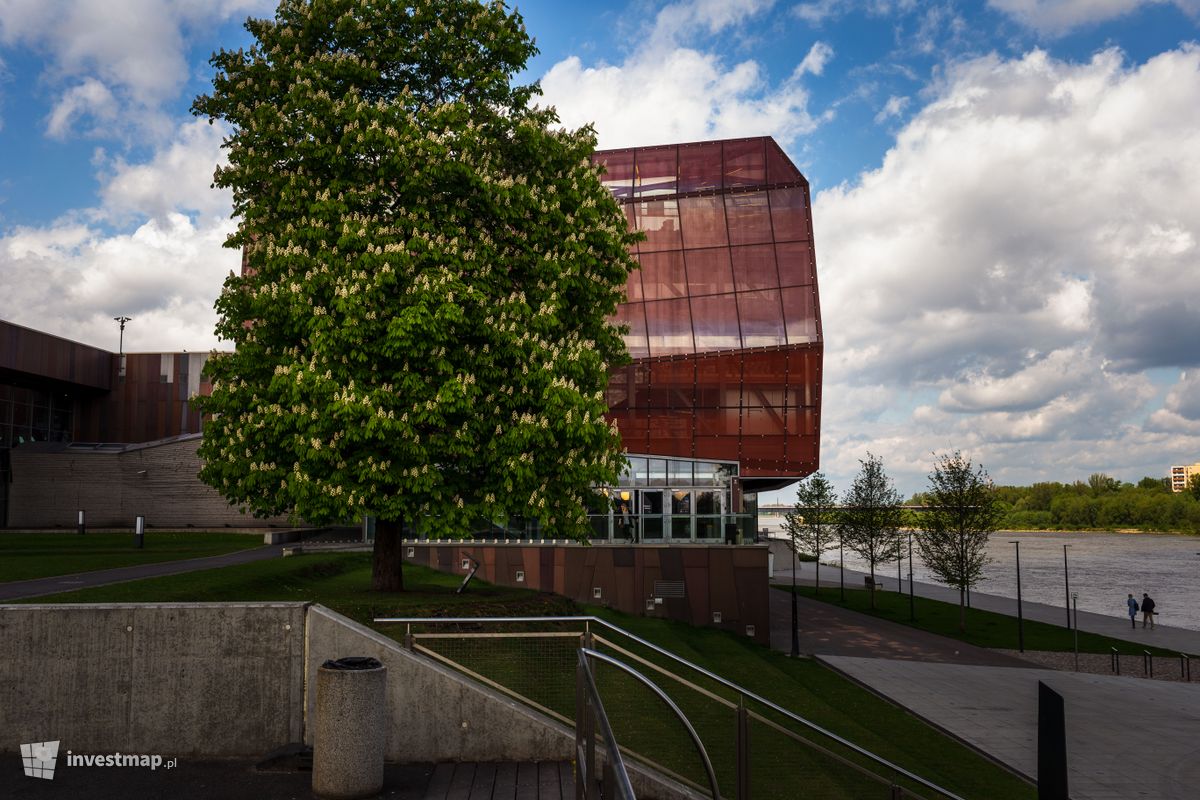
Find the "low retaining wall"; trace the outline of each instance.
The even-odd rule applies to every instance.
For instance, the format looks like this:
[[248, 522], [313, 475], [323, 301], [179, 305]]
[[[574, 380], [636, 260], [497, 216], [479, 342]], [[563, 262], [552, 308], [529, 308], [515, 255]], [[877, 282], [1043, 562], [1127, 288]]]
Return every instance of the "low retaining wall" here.
[[[261, 757], [285, 744], [303, 742], [311, 745], [317, 668], [327, 659], [371, 655], [387, 666], [387, 742], [386, 759], [399, 762], [514, 761], [574, 760], [574, 731], [329, 609], [304, 603], [197, 603], [193, 604], [0, 605], [0, 640], [9, 646], [0, 664], [0, 753], [14, 752], [25, 742], [60, 741], [62, 750], [96, 754], [119, 752], [190, 758]], [[670, 780], [631, 764], [631, 779], [639, 797], [667, 800], [696, 800], [697, 794]]]
[[[373, 656], [387, 667], [388, 740], [386, 760], [406, 762], [467, 762], [575, 760], [575, 731], [495, 691], [425, 657], [405, 650], [397, 642], [320, 605], [311, 607], [307, 615], [306, 682], [306, 720], [315, 712], [316, 669], [327, 659], [349, 656]], [[635, 794], [640, 798], [663, 800], [698, 800], [699, 796], [681, 784], [631, 764], [627, 764]], [[305, 724], [306, 744], [312, 745], [312, 724]]]
[[[315, 689], [317, 668], [328, 659], [349, 656], [373, 656], [387, 667], [388, 739], [387, 760], [410, 762], [571, 760], [574, 747], [574, 732], [530, 711], [524, 706], [423, 657], [407, 651], [395, 641], [326, 608], [315, 605], [307, 616], [305, 665], [307, 693], [305, 699], [306, 720], [310, 720], [316, 706]], [[305, 744], [312, 744], [313, 725], [305, 724]]]
[[700, 626], [709, 625], [747, 636], [764, 645], [770, 645], [768, 545], [625, 545], [511, 542], [451, 542], [406, 541], [404, 546], [407, 560], [450, 573], [465, 575], [464, 560], [473, 558], [481, 563], [476, 576], [494, 584], [553, 592], [583, 603], [609, 606], [626, 613], [677, 620]]
[[126, 752], [200, 757], [259, 755], [302, 737], [304, 678], [303, 662], [306, 603], [241, 604], [199, 603], [195, 604], [0, 605], [0, 641], [6, 644], [0, 664], [0, 751], [15, 751], [22, 742], [63, 740], [63, 747], [86, 753]]

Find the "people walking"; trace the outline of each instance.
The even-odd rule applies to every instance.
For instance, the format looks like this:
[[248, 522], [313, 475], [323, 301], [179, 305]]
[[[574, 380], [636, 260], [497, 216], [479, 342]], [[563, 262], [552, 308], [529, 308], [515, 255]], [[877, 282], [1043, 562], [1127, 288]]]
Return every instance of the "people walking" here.
[[1150, 629], [1154, 630], [1154, 618], [1155, 602], [1147, 593], [1143, 593], [1143, 598], [1140, 605], [1143, 613], [1143, 628], [1145, 628], [1148, 621]]
[[1127, 600], [1128, 612], [1131, 622], [1131, 627], [1136, 628], [1136, 616], [1139, 610], [1139, 604], [1132, 594], [1130, 593]]

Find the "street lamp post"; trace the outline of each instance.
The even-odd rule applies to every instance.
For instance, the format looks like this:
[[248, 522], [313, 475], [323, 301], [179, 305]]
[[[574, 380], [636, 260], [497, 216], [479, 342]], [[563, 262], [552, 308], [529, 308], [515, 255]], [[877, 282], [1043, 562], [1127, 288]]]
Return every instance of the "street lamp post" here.
[[1020, 541], [1009, 541], [1016, 546], [1016, 565], [1017, 587], [1018, 613], [1018, 629], [1019, 651], [1023, 653], [1024, 649], [1023, 640], [1023, 616], [1021, 586], [1020, 571], [1019, 546]]
[[1067, 608], [1067, 615], [1068, 629], [1072, 629], [1071, 609], [1070, 600], [1075, 596], [1071, 594], [1069, 586], [1069, 575], [1067, 553], [1067, 548], [1071, 545], [1065, 544], [1063, 546], [1065, 595], [1068, 601]]
[[126, 375], [126, 360], [123, 351], [123, 335], [125, 328], [127, 322], [131, 321], [130, 317], [122, 315], [112, 318], [119, 323], [119, 350], [118, 377], [123, 380]]

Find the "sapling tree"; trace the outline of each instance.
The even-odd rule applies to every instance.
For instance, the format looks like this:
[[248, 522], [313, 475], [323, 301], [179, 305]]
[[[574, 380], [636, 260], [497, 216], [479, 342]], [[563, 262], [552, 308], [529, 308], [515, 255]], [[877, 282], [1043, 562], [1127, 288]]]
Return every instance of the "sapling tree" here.
[[959, 452], [948, 455], [935, 456], [935, 463], [928, 477], [929, 487], [926, 493], [926, 509], [920, 514], [922, 531], [917, 537], [918, 548], [923, 561], [937, 581], [958, 589], [960, 597], [959, 631], [966, 631], [966, 595], [983, 577], [983, 570], [988, 562], [986, 550], [989, 536], [997, 527], [1002, 516], [993, 487], [983, 467], [974, 465]]
[[841, 515], [841, 533], [846, 547], [868, 562], [872, 586], [870, 597], [871, 609], [875, 607], [875, 573], [877, 564], [899, 559], [901, 539], [899, 531], [902, 522], [901, 497], [894, 487], [893, 481], [887, 476], [880, 458], [868, 453], [866, 460], [860, 460], [860, 470], [843, 500]]
[[815, 556], [816, 594], [820, 591], [819, 571], [821, 555], [837, 542], [838, 498], [832, 485], [821, 472], [816, 472], [798, 483], [794, 510], [785, 516], [783, 527], [788, 536], [793, 555], [804, 553]]

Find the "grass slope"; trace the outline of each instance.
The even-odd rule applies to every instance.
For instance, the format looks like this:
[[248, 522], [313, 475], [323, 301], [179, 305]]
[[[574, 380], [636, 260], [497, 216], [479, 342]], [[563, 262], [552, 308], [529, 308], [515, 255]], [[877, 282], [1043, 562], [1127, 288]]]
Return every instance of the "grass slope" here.
[[[1033, 798], [1035, 789], [900, 709], [812, 661], [793, 659], [720, 630], [625, 615], [605, 608], [580, 608], [569, 600], [553, 595], [474, 582], [464, 595], [453, 593], [461, 579], [414, 565], [405, 565], [406, 593], [395, 595], [370, 592], [370, 554], [322, 554], [295, 557], [88, 589], [40, 598], [36, 602], [133, 602], [313, 600], [367, 625], [377, 616], [493, 616], [595, 614], [745, 687], [966, 798]], [[555, 639], [426, 640], [429, 646], [569, 717], [573, 716], [575, 636]], [[888, 797], [887, 789], [757, 723], [751, 723], [752, 794], [764, 797], [807, 795], [828, 798]], [[704, 781], [697, 757], [677, 724], [648, 691], [610, 668], [600, 671], [601, 688], [620, 741], [698, 782]], [[652, 675], [682, 707], [699, 731], [717, 768], [723, 795], [733, 796], [734, 715], [723, 706], [667, 679]], [[717, 695], [737, 701], [730, 691], [693, 674], [684, 676]], [[670, 662], [614, 635], [614, 642], [672, 669]], [[399, 640], [403, 626], [372, 626]]]
[[72, 532], [0, 533], [0, 582], [17, 581], [129, 566], [225, 554], [263, 545], [261, 536], [247, 534], [149, 531], [144, 535], [144, 549], [135, 549], [133, 533], [90, 533], [80, 536]]

